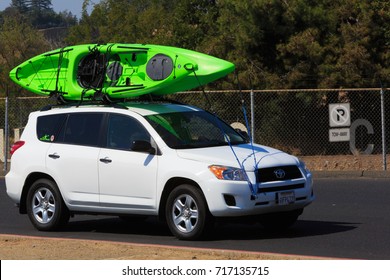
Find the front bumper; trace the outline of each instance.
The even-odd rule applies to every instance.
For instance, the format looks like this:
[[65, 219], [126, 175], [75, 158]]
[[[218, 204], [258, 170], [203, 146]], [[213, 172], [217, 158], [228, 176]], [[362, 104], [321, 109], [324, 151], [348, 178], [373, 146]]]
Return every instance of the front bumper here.
[[[311, 174], [307, 174], [304, 178], [292, 180], [252, 184], [255, 191], [255, 196], [253, 197], [252, 192], [247, 182], [243, 181], [237, 181], [215, 180], [208, 182], [209, 186], [205, 192], [206, 199], [208, 203], [209, 209], [213, 216], [218, 217], [234, 217], [291, 211], [304, 208], [315, 200], [313, 185]], [[281, 202], [278, 198], [285, 194], [291, 195], [294, 199]]]

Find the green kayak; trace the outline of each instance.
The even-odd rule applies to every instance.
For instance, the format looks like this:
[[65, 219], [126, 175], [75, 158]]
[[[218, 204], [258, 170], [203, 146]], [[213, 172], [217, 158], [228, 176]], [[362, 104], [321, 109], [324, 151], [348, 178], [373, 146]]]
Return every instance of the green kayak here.
[[79, 45], [66, 47], [38, 55], [28, 60], [11, 70], [10, 77], [13, 81], [28, 90], [37, 94], [54, 96], [66, 100], [93, 99], [103, 97], [111, 99], [118, 99], [129, 98], [145, 94], [162, 95], [188, 90], [209, 83], [225, 76], [234, 70], [235, 66], [230, 62], [211, 56], [190, 50], [168, 46], [135, 44], [122, 44], [114, 43], [105, 45], [93, 44]]

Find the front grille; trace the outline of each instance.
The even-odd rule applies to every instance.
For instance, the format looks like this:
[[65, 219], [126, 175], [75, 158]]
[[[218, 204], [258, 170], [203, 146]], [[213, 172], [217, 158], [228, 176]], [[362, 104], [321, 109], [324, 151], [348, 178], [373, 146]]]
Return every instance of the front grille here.
[[302, 174], [299, 169], [298, 166], [294, 165], [291, 165], [287, 166], [281, 166], [266, 168], [262, 168], [257, 170], [256, 175], [256, 179], [257, 183], [261, 183], [277, 181], [283, 181], [302, 178]]
[[262, 188], [260, 185], [258, 188], [258, 193], [276, 192], [283, 191], [293, 190], [303, 188], [305, 187], [305, 184], [303, 182], [302, 184], [298, 184], [283, 186], [270, 187], [266, 187]]

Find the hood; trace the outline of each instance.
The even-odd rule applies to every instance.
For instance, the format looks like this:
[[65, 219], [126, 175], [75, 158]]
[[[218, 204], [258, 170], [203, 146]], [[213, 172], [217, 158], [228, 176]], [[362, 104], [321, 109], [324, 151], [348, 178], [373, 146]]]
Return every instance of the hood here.
[[214, 147], [194, 149], [176, 150], [179, 157], [186, 159], [203, 162], [212, 165], [220, 165], [240, 168], [240, 164], [244, 167], [246, 171], [254, 171], [257, 164], [257, 168], [264, 168], [276, 166], [295, 165], [299, 164], [297, 158], [281, 151], [269, 147], [258, 145], [253, 145], [253, 149], [250, 144], [242, 144], [244, 145], [232, 146], [234, 147], [226, 146]]

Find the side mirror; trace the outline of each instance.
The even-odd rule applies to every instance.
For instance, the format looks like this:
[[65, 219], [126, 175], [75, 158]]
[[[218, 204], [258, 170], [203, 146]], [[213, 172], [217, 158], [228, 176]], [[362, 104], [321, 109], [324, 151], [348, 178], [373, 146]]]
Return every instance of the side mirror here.
[[156, 152], [155, 148], [153, 148], [150, 142], [142, 140], [136, 140], [135, 142], [134, 140], [131, 149], [132, 151], [141, 152], [152, 154], [156, 154]]

